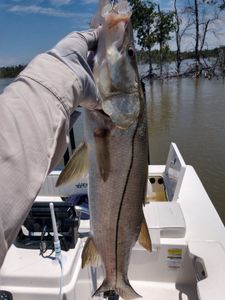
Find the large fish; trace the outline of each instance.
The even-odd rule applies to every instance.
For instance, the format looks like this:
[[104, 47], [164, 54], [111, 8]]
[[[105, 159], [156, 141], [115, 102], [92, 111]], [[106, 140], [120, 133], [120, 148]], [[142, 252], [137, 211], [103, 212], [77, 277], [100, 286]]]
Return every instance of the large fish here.
[[147, 178], [148, 156], [148, 147], [147, 128], [144, 97], [138, 73], [132, 28], [130, 20], [131, 14], [127, 1], [122, 1], [113, 5], [105, 1], [101, 1], [97, 20], [102, 24], [103, 29], [99, 38], [99, 42], [93, 70], [102, 101], [101, 105], [98, 110], [85, 111], [85, 142], [80, 145], [59, 178], [57, 185], [76, 179], [88, 169], [89, 175], [89, 199], [91, 226], [91, 233], [85, 244], [82, 256], [82, 266], [93, 264], [99, 255], [105, 268], [105, 279], [94, 295], [98, 295], [102, 292], [114, 291], [124, 299], [133, 299], [140, 297], [131, 286], [127, 276], [131, 250], [137, 240], [149, 251], [151, 251], [151, 242], [143, 211], [143, 205], [145, 201]]

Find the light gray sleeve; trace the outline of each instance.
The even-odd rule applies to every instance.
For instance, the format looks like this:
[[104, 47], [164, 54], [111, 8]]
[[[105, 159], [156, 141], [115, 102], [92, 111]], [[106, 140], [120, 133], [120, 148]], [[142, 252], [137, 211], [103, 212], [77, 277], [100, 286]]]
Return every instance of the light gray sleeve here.
[[[21, 225], [30, 209], [35, 198], [39, 191], [41, 186], [47, 175], [54, 165], [56, 165], [64, 153], [66, 148], [68, 134], [69, 116], [78, 104], [82, 86], [79, 79], [69, 67], [55, 57], [49, 54], [42, 54], [35, 58], [21, 74], [17, 78], [12, 84], [8, 86], [0, 96], [0, 268], [8, 248], [15, 238]], [[78, 66], [78, 73], [84, 72], [82, 68]]]

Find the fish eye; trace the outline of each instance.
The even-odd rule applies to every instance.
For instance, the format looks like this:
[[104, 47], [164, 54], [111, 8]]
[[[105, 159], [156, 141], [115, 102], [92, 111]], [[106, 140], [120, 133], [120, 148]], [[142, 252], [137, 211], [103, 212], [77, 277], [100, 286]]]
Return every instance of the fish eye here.
[[130, 47], [131, 48], [128, 48], [127, 52], [129, 57], [133, 57], [131, 58], [135, 57], [135, 53], [134, 49]]

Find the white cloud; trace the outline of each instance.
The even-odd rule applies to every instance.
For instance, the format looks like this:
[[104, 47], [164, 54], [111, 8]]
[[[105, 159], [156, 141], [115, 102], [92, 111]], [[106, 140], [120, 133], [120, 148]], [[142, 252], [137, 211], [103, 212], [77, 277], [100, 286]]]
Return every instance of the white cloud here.
[[100, 1], [96, 0], [84, 0], [82, 1], [86, 4], [98, 3]]
[[49, 15], [57, 17], [76, 17], [77, 15], [76, 13], [70, 12], [66, 12], [62, 10], [51, 8], [47, 8], [35, 5], [31, 5], [27, 6], [23, 5], [14, 5], [9, 8], [8, 11], [16, 13], [21, 13], [34, 14], [38, 14]]
[[52, 5], [57, 6], [61, 6], [70, 4], [72, 1], [70, 0], [49, 0]]

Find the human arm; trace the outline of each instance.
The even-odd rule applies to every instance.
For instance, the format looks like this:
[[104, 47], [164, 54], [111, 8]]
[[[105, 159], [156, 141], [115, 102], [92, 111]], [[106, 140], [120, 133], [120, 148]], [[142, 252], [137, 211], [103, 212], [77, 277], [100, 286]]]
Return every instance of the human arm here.
[[70, 115], [79, 104], [92, 110], [97, 104], [95, 86], [91, 71], [86, 61], [87, 51], [96, 45], [98, 37], [98, 31], [82, 33], [74, 33], [69, 35], [55, 46], [52, 50], [35, 58], [16, 79], [0, 96], [0, 266], [1, 266], [8, 248], [13, 242], [47, 175], [59, 161], [66, 149]]

